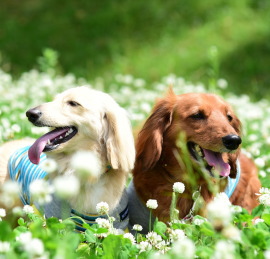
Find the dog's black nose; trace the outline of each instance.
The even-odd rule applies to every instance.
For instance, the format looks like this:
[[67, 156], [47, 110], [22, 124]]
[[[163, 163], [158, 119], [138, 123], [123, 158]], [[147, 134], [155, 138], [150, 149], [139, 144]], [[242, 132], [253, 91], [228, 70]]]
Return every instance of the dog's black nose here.
[[237, 149], [242, 142], [241, 137], [238, 137], [240, 136], [233, 134], [229, 134], [231, 135], [228, 135], [222, 138], [222, 141], [225, 147], [230, 150], [234, 150]]
[[31, 109], [26, 112], [26, 116], [27, 116], [29, 121], [33, 123], [37, 122], [37, 120], [41, 117], [42, 113], [39, 109], [35, 108], [34, 108], [32, 109]]

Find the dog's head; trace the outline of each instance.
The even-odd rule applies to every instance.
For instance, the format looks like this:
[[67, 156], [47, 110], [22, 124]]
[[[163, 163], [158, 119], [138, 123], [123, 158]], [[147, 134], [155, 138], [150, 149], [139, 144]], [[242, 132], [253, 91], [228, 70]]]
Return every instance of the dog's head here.
[[206, 168], [208, 168], [210, 175], [213, 168], [222, 176], [228, 176], [235, 177], [236, 173], [236, 162], [241, 142], [241, 127], [240, 122], [230, 106], [218, 96], [211, 94], [200, 94], [194, 93], [179, 95], [175, 95], [171, 89], [167, 96], [157, 102], [150, 117], [148, 119], [138, 137], [137, 146], [137, 160], [141, 167], [145, 171], [154, 167], [161, 157], [165, 143], [168, 148], [174, 148], [180, 132], [184, 132], [186, 139], [189, 152], [193, 162], [203, 159], [207, 162]]
[[119, 106], [109, 95], [99, 91], [93, 90], [84, 86], [70, 89], [60, 94], [51, 102], [45, 103], [38, 106], [27, 111], [26, 114], [30, 122], [39, 127], [52, 127], [54, 129], [38, 139], [32, 146], [29, 151], [29, 157], [32, 163], [38, 164], [41, 152], [60, 153], [70, 154], [82, 150], [89, 150], [94, 149], [102, 151], [105, 148], [108, 161], [113, 169], [121, 169], [125, 171], [130, 171], [133, 167], [135, 156], [135, 151], [133, 137], [130, 123], [126, 111]]

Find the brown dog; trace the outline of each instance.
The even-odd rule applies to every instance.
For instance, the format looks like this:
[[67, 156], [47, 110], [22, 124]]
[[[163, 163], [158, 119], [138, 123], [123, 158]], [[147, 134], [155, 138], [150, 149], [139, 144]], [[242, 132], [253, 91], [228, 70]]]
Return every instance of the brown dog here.
[[[145, 204], [148, 199], [156, 199], [159, 207], [152, 212], [161, 221], [168, 222], [170, 218], [170, 206], [172, 198], [172, 187], [175, 182], [184, 182], [186, 191], [177, 199], [177, 207], [179, 211], [179, 217], [183, 218], [188, 215], [193, 205], [192, 193], [196, 190], [200, 190], [201, 195], [206, 203], [213, 199], [213, 188], [219, 186], [219, 191], [225, 191], [228, 179], [240, 178], [238, 184], [230, 198], [232, 204], [241, 206], [250, 211], [258, 204], [255, 194], [260, 189], [260, 183], [254, 163], [240, 152], [241, 136], [241, 127], [240, 122], [229, 105], [219, 97], [213, 94], [201, 94], [195, 93], [176, 95], [171, 90], [167, 96], [157, 102], [151, 115], [147, 120], [138, 136], [136, 147], [136, 161], [133, 173], [134, 179], [129, 187], [130, 219], [131, 226], [136, 223], [148, 226], [143, 218], [148, 215], [137, 216], [139, 203]], [[179, 136], [182, 131], [186, 138], [179, 145]], [[186, 158], [191, 168], [192, 176], [186, 162]], [[135, 191], [138, 198], [131, 198]], [[201, 161], [205, 164], [204, 170], [200, 165]], [[184, 155], [183, 144], [187, 151]]]

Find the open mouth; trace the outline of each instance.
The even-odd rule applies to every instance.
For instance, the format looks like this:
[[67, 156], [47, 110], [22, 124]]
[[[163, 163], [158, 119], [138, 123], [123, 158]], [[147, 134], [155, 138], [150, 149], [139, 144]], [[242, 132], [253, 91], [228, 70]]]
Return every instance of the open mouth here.
[[193, 142], [188, 142], [188, 149], [192, 157], [197, 161], [201, 161], [205, 162], [205, 166], [208, 171], [209, 171], [210, 175], [214, 177], [214, 176], [218, 175], [222, 177], [226, 177], [229, 176], [231, 167], [228, 163], [224, 162], [223, 158], [222, 157], [222, 153], [218, 152], [216, 152], [206, 149], [203, 148], [197, 144]]
[[34, 164], [38, 164], [40, 160], [40, 156], [42, 152], [47, 152], [56, 149], [63, 143], [64, 143], [68, 141], [76, 135], [78, 131], [74, 126], [69, 126], [65, 127], [62, 127], [56, 128], [37, 139], [34, 143], [30, 148], [28, 152], [28, 154], [30, 161]]

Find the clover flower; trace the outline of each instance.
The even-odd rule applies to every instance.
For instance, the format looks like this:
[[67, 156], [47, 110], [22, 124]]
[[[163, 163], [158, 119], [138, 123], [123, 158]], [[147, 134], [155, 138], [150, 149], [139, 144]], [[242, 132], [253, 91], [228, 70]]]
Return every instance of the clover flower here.
[[147, 241], [152, 245], [154, 246], [161, 241], [162, 241], [162, 237], [155, 232], [151, 231], [152, 232], [149, 232], [146, 236]]
[[110, 229], [111, 228], [111, 224], [109, 220], [107, 219], [102, 218], [98, 218], [94, 221], [102, 228]]
[[11, 247], [9, 242], [5, 241], [0, 241], [0, 253], [6, 253], [10, 251], [10, 247]]
[[181, 182], [175, 182], [173, 185], [173, 191], [177, 193], [183, 193], [185, 189], [185, 185]]
[[55, 192], [55, 193], [58, 197], [66, 199], [71, 198], [75, 196], [79, 193], [80, 189], [80, 183], [77, 177], [73, 175], [60, 175], [62, 176], [57, 176], [53, 181], [53, 185]]
[[125, 238], [129, 239], [133, 245], [134, 244], [136, 243], [135, 238], [131, 233], [126, 233], [122, 236]]
[[232, 225], [228, 225], [230, 226], [225, 227], [222, 231], [223, 236], [227, 238], [228, 239], [239, 242], [241, 241], [241, 234], [239, 230], [239, 229]]
[[24, 205], [23, 210], [26, 214], [29, 214], [34, 213], [34, 208], [32, 206], [28, 205]]
[[146, 204], [146, 206], [150, 209], [156, 209], [158, 206], [157, 200], [153, 199], [149, 199]]
[[92, 152], [88, 151], [80, 151], [73, 155], [73, 156], [71, 160], [71, 165], [72, 167], [76, 172], [81, 179], [86, 179], [92, 182], [96, 181], [101, 174], [103, 173], [101, 168], [101, 164], [96, 154]]
[[140, 231], [138, 232], [142, 231], [143, 227], [141, 225], [137, 224], [135, 224], [132, 229], [136, 231]]
[[182, 239], [186, 238], [185, 232], [183, 230], [179, 229], [175, 229], [173, 230], [169, 233], [169, 237], [171, 242], [174, 242], [178, 240], [182, 240]]
[[222, 240], [221, 240], [216, 243], [215, 248], [214, 255], [213, 253], [212, 259], [228, 259], [235, 258], [234, 254], [235, 248], [234, 244], [230, 242]]
[[152, 249], [152, 245], [147, 241], [142, 241], [136, 246], [140, 249], [139, 253], [145, 252], [146, 251], [150, 251]]
[[185, 239], [180, 239], [177, 241], [173, 243], [171, 250], [173, 255], [177, 256], [181, 255], [181, 258], [189, 259], [194, 258], [195, 254], [195, 246], [192, 240], [191, 240], [187, 238], [183, 238]]
[[223, 227], [228, 225], [231, 221], [232, 215], [231, 208], [230, 204], [226, 198], [225, 200], [223, 195], [219, 195], [221, 196], [217, 196], [214, 200], [209, 203], [208, 204], [206, 208], [207, 210], [207, 217], [210, 222], [216, 229], [222, 229]]
[[49, 182], [48, 182], [43, 179], [39, 179], [34, 181], [30, 184], [30, 192], [33, 197], [39, 204], [43, 204], [48, 203], [52, 200], [52, 196], [53, 190], [52, 186], [50, 186]]
[[270, 206], [270, 189], [263, 187], [261, 189], [260, 187], [259, 193], [257, 193], [255, 194], [259, 196], [258, 200], [259, 198], [259, 203], [263, 205]]
[[4, 208], [0, 208], [0, 218], [7, 216], [6, 215], [6, 210]]
[[55, 160], [53, 159], [47, 158], [46, 161], [45, 161], [40, 165], [41, 169], [45, 171], [45, 172], [49, 174], [55, 172], [57, 169], [57, 164]]
[[109, 206], [108, 203], [104, 202], [101, 202], [97, 204], [96, 207], [97, 213], [101, 215], [105, 215], [108, 214], [109, 210]]

